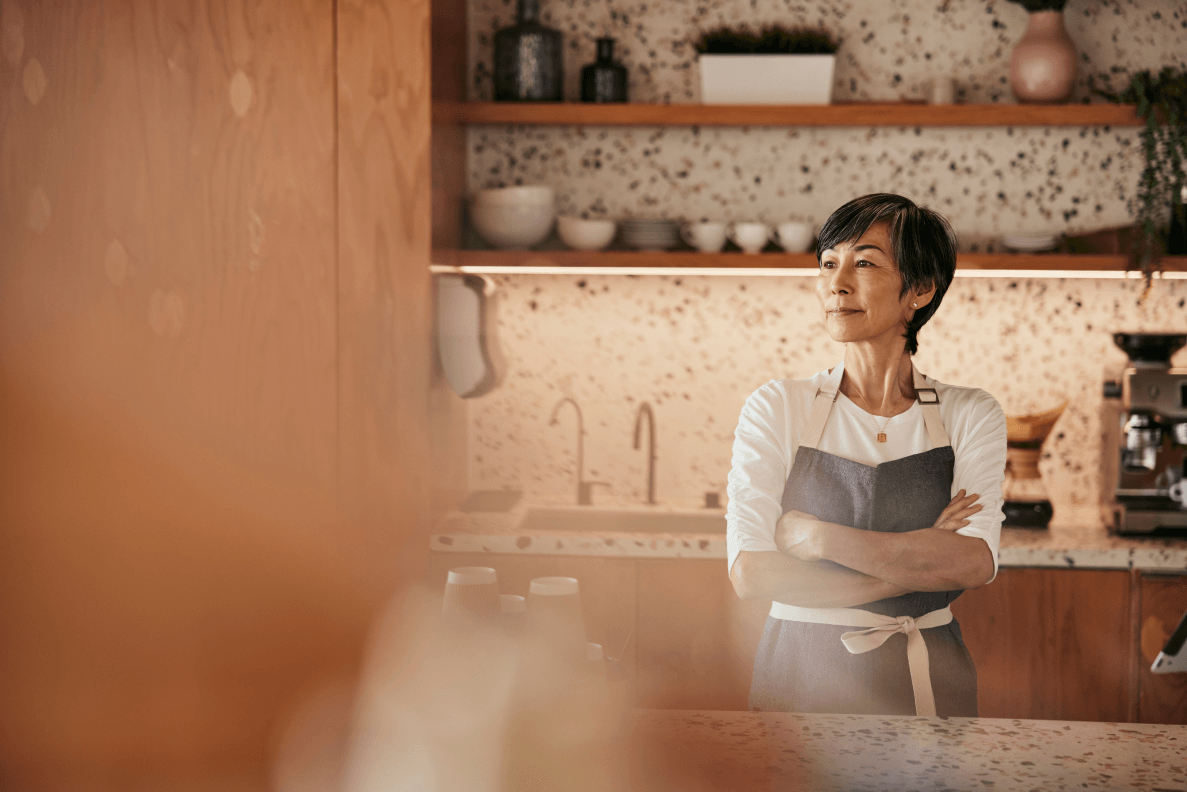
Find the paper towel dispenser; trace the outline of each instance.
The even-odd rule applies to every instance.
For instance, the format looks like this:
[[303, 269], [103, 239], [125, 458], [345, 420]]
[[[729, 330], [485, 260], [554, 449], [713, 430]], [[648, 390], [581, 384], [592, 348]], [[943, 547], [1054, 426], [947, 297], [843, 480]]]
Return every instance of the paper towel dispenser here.
[[445, 377], [451, 388], [462, 398], [473, 398], [487, 393], [498, 384], [503, 365], [494, 337], [496, 288], [490, 279], [479, 275], [443, 273], [434, 275], [436, 302], [436, 343], [439, 361]]

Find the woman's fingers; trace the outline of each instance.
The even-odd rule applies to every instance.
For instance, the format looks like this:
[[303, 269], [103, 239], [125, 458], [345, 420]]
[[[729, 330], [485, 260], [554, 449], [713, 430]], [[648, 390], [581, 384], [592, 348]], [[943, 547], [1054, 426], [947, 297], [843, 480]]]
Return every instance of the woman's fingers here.
[[[975, 502], [979, 496], [973, 495], [963, 498], [959, 496], [949, 503], [941, 513], [940, 518], [940, 522], [949, 518], [955, 515], [968, 510]], [[981, 508], [978, 505], [976, 509]]]
[[954, 531], [968, 525], [970, 517], [982, 509], [983, 505], [975, 503], [980, 498], [978, 493], [966, 494], [966, 489], [961, 489], [941, 512], [933, 527], [942, 530]]

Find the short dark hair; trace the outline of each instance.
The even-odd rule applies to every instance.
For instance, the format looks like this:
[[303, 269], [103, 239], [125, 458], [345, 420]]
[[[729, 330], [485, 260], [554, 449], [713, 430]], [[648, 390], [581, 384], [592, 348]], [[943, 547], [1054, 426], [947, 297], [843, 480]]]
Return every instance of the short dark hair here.
[[953, 278], [955, 272], [957, 243], [955, 233], [946, 219], [934, 210], [918, 206], [906, 197], [887, 193], [876, 193], [857, 198], [836, 209], [825, 223], [820, 233], [817, 248], [818, 265], [824, 251], [841, 244], [857, 240], [875, 223], [887, 221], [892, 244], [891, 255], [899, 269], [902, 280], [900, 298], [915, 288], [935, 287], [935, 296], [929, 304], [917, 310], [906, 331], [906, 351], [913, 355], [918, 349], [918, 332], [936, 312]]

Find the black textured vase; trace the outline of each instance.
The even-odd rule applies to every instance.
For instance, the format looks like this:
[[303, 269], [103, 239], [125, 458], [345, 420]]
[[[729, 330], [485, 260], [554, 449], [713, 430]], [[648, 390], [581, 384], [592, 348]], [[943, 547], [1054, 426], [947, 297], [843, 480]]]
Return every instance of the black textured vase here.
[[595, 63], [585, 66], [582, 71], [582, 93], [581, 98], [583, 102], [627, 102], [627, 69], [613, 61], [614, 38], [598, 38], [597, 43], [597, 59]]
[[494, 97], [496, 101], [561, 101], [563, 97], [562, 35], [559, 31], [543, 26], [539, 21], [539, 0], [518, 0], [518, 22], [515, 26], [497, 31], [494, 38]]

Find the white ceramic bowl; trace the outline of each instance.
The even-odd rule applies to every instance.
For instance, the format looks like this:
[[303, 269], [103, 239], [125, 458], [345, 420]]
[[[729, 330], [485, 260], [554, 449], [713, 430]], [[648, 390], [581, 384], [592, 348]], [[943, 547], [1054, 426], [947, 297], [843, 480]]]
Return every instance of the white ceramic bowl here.
[[535, 185], [524, 185], [501, 188], [496, 188], [476, 191], [473, 202], [487, 204], [544, 205], [555, 206], [555, 192], [551, 187]]
[[509, 249], [519, 249], [530, 248], [544, 240], [551, 231], [555, 217], [555, 207], [551, 204], [509, 204], [475, 201], [470, 208], [471, 221], [478, 234], [488, 243], [498, 248]]
[[557, 231], [562, 241], [569, 247], [576, 250], [600, 250], [606, 247], [614, 238], [618, 225], [612, 220], [592, 220], [571, 216], [559, 216], [557, 220]]

